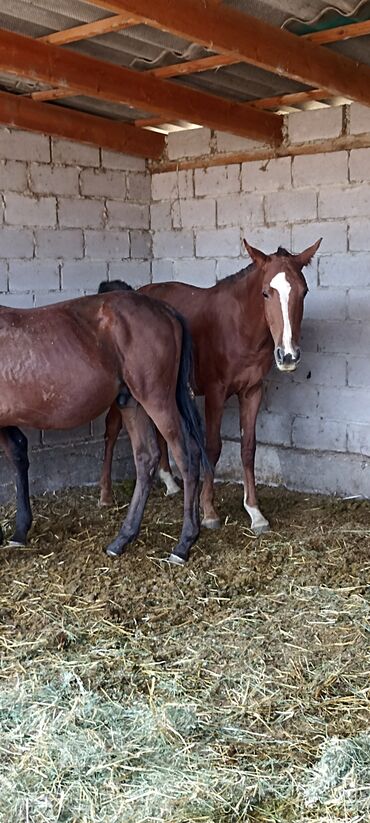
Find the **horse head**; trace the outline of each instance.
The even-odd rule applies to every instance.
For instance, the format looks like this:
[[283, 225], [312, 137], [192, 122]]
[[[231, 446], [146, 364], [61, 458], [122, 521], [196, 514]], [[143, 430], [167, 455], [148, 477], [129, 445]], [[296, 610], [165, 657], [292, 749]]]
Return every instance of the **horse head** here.
[[261, 274], [261, 290], [264, 301], [265, 318], [274, 342], [274, 353], [276, 365], [280, 371], [294, 371], [299, 364], [300, 356], [299, 340], [304, 298], [308, 290], [307, 284], [301, 269], [307, 266], [318, 249], [322, 238], [299, 254], [291, 254], [280, 246], [276, 253], [268, 255], [249, 245], [245, 239], [244, 245], [257, 268]]

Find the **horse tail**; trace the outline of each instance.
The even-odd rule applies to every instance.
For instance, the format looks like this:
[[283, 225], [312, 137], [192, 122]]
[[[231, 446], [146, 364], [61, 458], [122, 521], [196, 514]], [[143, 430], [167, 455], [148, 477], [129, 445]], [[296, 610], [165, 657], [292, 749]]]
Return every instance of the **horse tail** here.
[[190, 461], [189, 435], [193, 437], [200, 451], [202, 465], [204, 470], [211, 472], [213, 471], [206, 453], [205, 446], [205, 441], [202, 420], [195, 402], [193, 393], [191, 387], [191, 383], [193, 376], [193, 355], [192, 338], [184, 318], [176, 312], [173, 312], [180, 323], [182, 328], [182, 343], [176, 391], [176, 400], [182, 421], [186, 447], [189, 461]]

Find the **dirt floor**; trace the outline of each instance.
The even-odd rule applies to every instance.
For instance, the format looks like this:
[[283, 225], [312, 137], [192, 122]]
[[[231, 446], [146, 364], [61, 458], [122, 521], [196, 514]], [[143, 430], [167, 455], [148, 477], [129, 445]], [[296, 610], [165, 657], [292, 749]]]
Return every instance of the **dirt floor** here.
[[[116, 489], [116, 508], [99, 510], [97, 489], [80, 489], [34, 499], [34, 525], [27, 549], [1, 548], [0, 617], [0, 821], [108, 823], [229, 823], [247, 821], [305, 822], [370, 821], [370, 502], [346, 501], [265, 488], [259, 490], [260, 507], [272, 524], [272, 532], [255, 539], [242, 506], [242, 487], [230, 484], [217, 485], [217, 502], [224, 525], [220, 531], [203, 531], [185, 569], [163, 563], [179, 535], [182, 518], [182, 498], [166, 498], [158, 487], [150, 497], [140, 537], [119, 560], [108, 559], [103, 550], [118, 530], [133, 487], [130, 483]], [[3, 523], [10, 536], [14, 510], [3, 511]]]

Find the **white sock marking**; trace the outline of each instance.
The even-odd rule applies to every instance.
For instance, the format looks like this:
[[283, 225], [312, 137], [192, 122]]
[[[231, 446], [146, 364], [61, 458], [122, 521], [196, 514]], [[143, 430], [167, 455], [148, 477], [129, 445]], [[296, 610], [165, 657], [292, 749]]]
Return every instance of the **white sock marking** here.
[[158, 472], [160, 480], [165, 484], [166, 488], [166, 495], [171, 495], [175, 494], [180, 491], [180, 488], [172, 476], [171, 472], [159, 468], [159, 472]]
[[258, 506], [249, 506], [247, 503], [247, 498], [245, 493], [244, 498], [244, 507], [251, 519], [251, 529], [265, 529], [269, 527], [269, 523], [267, 519], [263, 516]]
[[284, 271], [277, 273], [270, 282], [270, 286], [278, 291], [281, 305], [283, 320], [283, 336], [282, 341], [284, 352], [284, 354], [288, 354], [295, 355], [292, 344], [292, 333], [290, 324], [288, 307], [289, 303], [289, 296], [291, 288]]

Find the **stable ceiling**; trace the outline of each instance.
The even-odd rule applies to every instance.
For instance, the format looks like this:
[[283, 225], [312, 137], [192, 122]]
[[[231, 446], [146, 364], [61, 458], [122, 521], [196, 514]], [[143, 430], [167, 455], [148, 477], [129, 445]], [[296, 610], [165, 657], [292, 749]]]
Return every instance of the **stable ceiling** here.
[[281, 141], [282, 113], [299, 108], [335, 105], [354, 100], [370, 106], [370, 1], [337, 0], [335, 7], [320, 0], [181, 0], [57, 0], [0, 0], [0, 123], [32, 129], [150, 157], [160, 157], [164, 146], [163, 131], [201, 124], [276, 145]]

